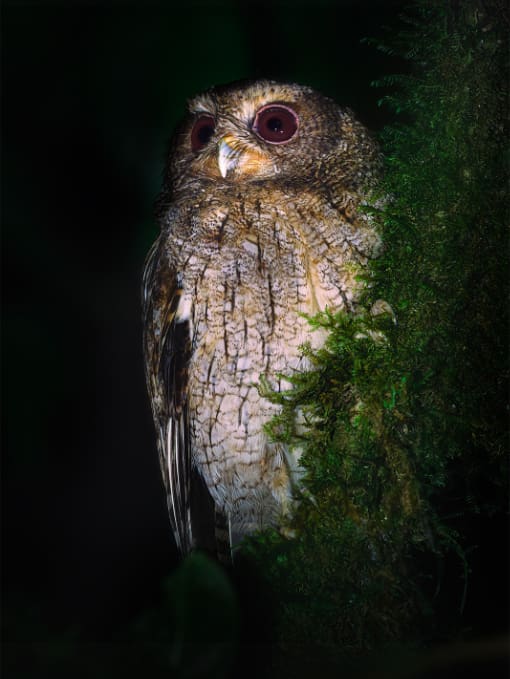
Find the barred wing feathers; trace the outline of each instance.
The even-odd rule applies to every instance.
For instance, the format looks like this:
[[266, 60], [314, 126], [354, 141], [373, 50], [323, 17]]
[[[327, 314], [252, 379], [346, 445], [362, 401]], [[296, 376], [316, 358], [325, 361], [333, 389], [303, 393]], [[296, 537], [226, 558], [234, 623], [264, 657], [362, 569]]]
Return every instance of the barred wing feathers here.
[[167, 497], [170, 520], [178, 548], [184, 555], [192, 549], [190, 506], [191, 460], [187, 399], [187, 371], [191, 350], [189, 321], [177, 318], [177, 310], [182, 293], [176, 272], [172, 271], [162, 253], [163, 240], [160, 236], [151, 249], [145, 263], [143, 279], [143, 312], [145, 372], [158, 439], [158, 446], [161, 466]]

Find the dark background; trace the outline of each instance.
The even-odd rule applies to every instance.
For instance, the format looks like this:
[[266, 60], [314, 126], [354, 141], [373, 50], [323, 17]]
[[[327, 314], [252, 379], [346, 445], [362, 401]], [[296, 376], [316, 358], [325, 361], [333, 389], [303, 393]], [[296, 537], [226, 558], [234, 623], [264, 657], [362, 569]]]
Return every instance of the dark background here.
[[4, 633], [8, 641], [29, 642], [77, 626], [88, 638], [106, 638], [118, 622], [135, 617], [156, 597], [162, 579], [178, 562], [167, 515], [142, 367], [139, 289], [144, 256], [157, 233], [151, 207], [159, 189], [167, 138], [184, 111], [186, 99], [211, 85], [246, 77], [266, 76], [309, 84], [355, 110], [361, 120], [377, 132], [392, 116], [376, 104], [382, 93], [369, 82], [404, 68], [403, 63], [359, 42], [364, 36], [382, 38], [385, 25], [395, 26], [404, 3], [364, 1], [189, 2], [176, 5], [140, 2], [2, 2], [2, 243], [3, 342], [2, 571]]

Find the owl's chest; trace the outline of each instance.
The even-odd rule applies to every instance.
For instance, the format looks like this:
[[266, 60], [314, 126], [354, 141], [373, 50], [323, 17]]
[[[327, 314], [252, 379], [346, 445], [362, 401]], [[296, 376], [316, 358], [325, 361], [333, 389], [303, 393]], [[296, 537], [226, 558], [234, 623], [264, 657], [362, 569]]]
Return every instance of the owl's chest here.
[[266, 368], [270, 359], [275, 370], [285, 370], [290, 356], [298, 356], [298, 346], [308, 340], [315, 346], [321, 343], [317, 333], [312, 333], [304, 314], [312, 315], [327, 307], [334, 310], [350, 306], [356, 296], [356, 277], [360, 248], [351, 244], [358, 231], [339, 214], [320, 201], [302, 201], [298, 195], [265, 196], [260, 192], [253, 196], [213, 196], [186, 203], [168, 242], [170, 260], [183, 288], [178, 317], [189, 320], [195, 349], [205, 357], [214, 352], [236, 357], [258, 355], [257, 369]]
[[191, 218], [192, 228], [181, 242], [175, 242], [178, 258], [176, 266], [181, 276], [186, 298], [193, 308], [195, 320], [210, 331], [219, 325], [228, 332], [233, 332], [240, 326], [244, 327], [256, 323], [257, 331], [267, 336], [274, 332], [277, 325], [285, 320], [289, 323], [299, 313], [312, 311], [312, 298], [310, 286], [312, 265], [306, 242], [286, 216], [274, 208], [248, 212], [240, 207], [227, 209], [221, 206], [195, 211]]

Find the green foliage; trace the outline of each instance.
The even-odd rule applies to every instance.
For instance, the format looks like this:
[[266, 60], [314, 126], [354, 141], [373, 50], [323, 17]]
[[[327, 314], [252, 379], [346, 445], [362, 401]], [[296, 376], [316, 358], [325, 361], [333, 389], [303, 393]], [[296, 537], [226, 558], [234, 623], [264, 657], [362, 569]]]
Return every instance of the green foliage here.
[[[508, 190], [506, 83], [508, 70], [506, 40], [508, 12], [498, 0], [458, 2], [416, 1], [403, 19], [405, 27], [385, 51], [398, 52], [409, 60], [412, 72], [376, 83], [392, 90], [381, 101], [393, 107], [398, 120], [382, 134], [387, 170], [378, 194], [385, 197], [384, 208], [372, 210], [385, 244], [385, 252], [370, 268], [367, 287], [357, 317], [324, 312], [310, 322], [330, 332], [325, 348], [317, 352], [302, 348], [312, 367], [308, 372], [287, 377], [293, 385], [287, 393], [269, 395], [283, 410], [267, 427], [274, 439], [302, 449], [303, 487], [287, 531], [292, 539], [266, 532], [249, 541], [245, 549], [262, 567], [278, 593], [281, 642], [304, 640], [339, 645], [350, 651], [416, 636], [437, 603], [436, 560], [455, 554], [461, 581], [469, 574], [467, 522], [472, 513], [490, 514], [504, 509], [507, 428]], [[467, 584], [460, 582], [457, 606], [462, 611]]]

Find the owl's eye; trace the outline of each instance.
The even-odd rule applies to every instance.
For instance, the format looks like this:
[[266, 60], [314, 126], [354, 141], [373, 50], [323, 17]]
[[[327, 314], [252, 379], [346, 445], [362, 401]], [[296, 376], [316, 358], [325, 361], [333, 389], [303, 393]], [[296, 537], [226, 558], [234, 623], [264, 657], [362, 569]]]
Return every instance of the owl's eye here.
[[215, 126], [215, 122], [213, 117], [208, 115], [202, 115], [195, 121], [191, 134], [191, 142], [192, 150], [196, 152], [200, 150], [208, 143], [214, 132]]
[[253, 125], [253, 130], [263, 139], [267, 142], [277, 144], [286, 142], [293, 138], [297, 130], [299, 121], [297, 114], [291, 108], [281, 105], [270, 105], [262, 107], [257, 113]]

